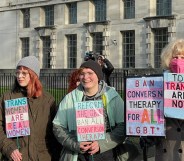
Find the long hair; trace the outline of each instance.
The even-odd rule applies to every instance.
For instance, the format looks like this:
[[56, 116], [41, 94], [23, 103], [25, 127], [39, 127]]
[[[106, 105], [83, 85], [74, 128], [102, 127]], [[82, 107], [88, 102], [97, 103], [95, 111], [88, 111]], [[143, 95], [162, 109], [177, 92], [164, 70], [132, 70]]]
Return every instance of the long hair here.
[[[20, 69], [22, 69], [27, 70], [30, 76], [30, 80], [27, 86], [26, 88], [25, 86], [26, 93], [28, 98], [37, 97], [41, 96], [43, 92], [43, 88], [41, 83], [38, 77], [33, 71], [26, 67], [20, 66], [22, 67], [17, 68]], [[16, 77], [15, 82], [13, 87], [13, 91], [20, 91], [21, 87], [22, 88], [19, 84], [17, 80], [17, 79]]]
[[69, 84], [68, 89], [68, 93], [75, 89], [77, 86], [77, 82], [81, 81], [79, 79], [79, 78], [81, 71], [81, 69], [76, 69], [78, 70], [74, 70], [71, 74], [69, 78]]
[[184, 39], [180, 39], [170, 42], [166, 47], [165, 45], [165, 49], [164, 47], [161, 54], [161, 67], [164, 69], [169, 69], [170, 62], [172, 58], [178, 55], [183, 54], [184, 56]]

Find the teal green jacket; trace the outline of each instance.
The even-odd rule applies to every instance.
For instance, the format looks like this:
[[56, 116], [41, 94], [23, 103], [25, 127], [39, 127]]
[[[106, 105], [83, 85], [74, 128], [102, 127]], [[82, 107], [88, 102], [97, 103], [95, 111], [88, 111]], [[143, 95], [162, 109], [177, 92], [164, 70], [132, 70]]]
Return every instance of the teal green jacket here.
[[[76, 120], [74, 104], [76, 102], [82, 101], [83, 95], [83, 91], [81, 87], [79, 86], [78, 88], [74, 90], [70, 93], [66, 95], [64, 99], [60, 103], [58, 111], [53, 121], [53, 127], [54, 133], [59, 142], [63, 145], [63, 149], [61, 153], [61, 156], [60, 161], [77, 161], [77, 156], [79, 152], [80, 154], [80, 144], [77, 140], [76, 131]], [[115, 147], [119, 144], [123, 142], [125, 138], [124, 119], [124, 102], [120, 96], [113, 87], [106, 86], [105, 82], [103, 86], [103, 89], [100, 94], [101, 95], [106, 99], [102, 101], [105, 102], [108, 116], [110, 125], [113, 130], [110, 132], [106, 133], [106, 139], [104, 140], [98, 140], [100, 148], [100, 153], [102, 153]]]

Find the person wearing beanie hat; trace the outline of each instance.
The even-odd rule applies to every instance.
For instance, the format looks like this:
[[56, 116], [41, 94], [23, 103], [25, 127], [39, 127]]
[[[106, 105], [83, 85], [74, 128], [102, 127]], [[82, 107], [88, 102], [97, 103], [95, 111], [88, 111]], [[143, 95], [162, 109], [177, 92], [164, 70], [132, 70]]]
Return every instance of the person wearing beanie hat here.
[[30, 69], [37, 74], [38, 78], [40, 73], [40, 68], [38, 59], [34, 56], [28, 56], [23, 58], [18, 62], [17, 67], [18, 69], [19, 66], [23, 66], [26, 67]]
[[[117, 154], [114, 154], [113, 148], [117, 146], [122, 143], [125, 139], [124, 114], [124, 103], [121, 97], [113, 87], [108, 86], [102, 78], [102, 70], [99, 64], [93, 60], [89, 60], [81, 64], [79, 77], [80, 83], [76, 88], [66, 95], [59, 105], [59, 108], [55, 117], [53, 121], [53, 129], [55, 136], [59, 142], [64, 146], [61, 153], [60, 160], [65, 161], [87, 161], [91, 160], [98, 161], [102, 160], [109, 161], [113, 161], [117, 160], [113, 157]], [[103, 140], [91, 137], [96, 135], [92, 128], [90, 129], [90, 123], [86, 123], [85, 118], [95, 115], [90, 109], [88, 110], [84, 107], [88, 106], [93, 109], [98, 108], [90, 105], [92, 104], [97, 104], [97, 101], [103, 101], [103, 113], [99, 113], [103, 117], [105, 129], [104, 130], [106, 139], [101, 139]], [[82, 126], [81, 137], [87, 138], [84, 142], [76, 139], [79, 138], [78, 130], [78, 126]], [[82, 104], [83, 101], [86, 106], [81, 105], [81, 113], [78, 113], [75, 111], [76, 103]], [[98, 122], [92, 121], [98, 128], [99, 126]], [[81, 122], [80, 120], [76, 121], [76, 116], [81, 117]], [[85, 132], [83, 131], [90, 132], [87, 130], [91, 130], [91, 134], [85, 134]], [[87, 101], [91, 101], [88, 104]]]
[[101, 67], [97, 62], [92, 60], [89, 60], [85, 62], [79, 67], [82, 68], [89, 68], [95, 72], [99, 80], [99, 81], [103, 79], [103, 75]]
[[[52, 161], [50, 160], [58, 161], [61, 148], [61, 146], [54, 137], [52, 129], [52, 121], [56, 113], [57, 106], [54, 99], [52, 95], [47, 92], [43, 91], [42, 85], [39, 79], [39, 75], [40, 71], [39, 66], [39, 62], [37, 58], [33, 56], [29, 56], [21, 59], [16, 66], [15, 81], [13, 88], [2, 95], [0, 101], [0, 140], [0, 147], [2, 155], [0, 158], [0, 160], [5, 160], [22, 161], [29, 160], [36, 161], [40, 160], [47, 161]], [[7, 107], [11, 110], [7, 113], [11, 112], [11, 119], [10, 114], [6, 114]], [[7, 127], [6, 125], [7, 117], [9, 122]], [[6, 102], [12, 102], [10, 103], [4, 103]]]

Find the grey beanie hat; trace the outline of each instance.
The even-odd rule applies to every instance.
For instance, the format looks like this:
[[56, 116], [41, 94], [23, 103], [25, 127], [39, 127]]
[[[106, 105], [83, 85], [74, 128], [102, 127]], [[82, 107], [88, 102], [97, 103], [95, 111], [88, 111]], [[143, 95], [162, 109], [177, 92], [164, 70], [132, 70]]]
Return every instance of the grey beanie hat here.
[[16, 69], [17, 68], [20, 66], [23, 66], [28, 68], [32, 70], [34, 73], [35, 71], [35, 75], [36, 73], [39, 78], [40, 70], [39, 63], [38, 59], [34, 56], [28, 56], [23, 58], [18, 62]]

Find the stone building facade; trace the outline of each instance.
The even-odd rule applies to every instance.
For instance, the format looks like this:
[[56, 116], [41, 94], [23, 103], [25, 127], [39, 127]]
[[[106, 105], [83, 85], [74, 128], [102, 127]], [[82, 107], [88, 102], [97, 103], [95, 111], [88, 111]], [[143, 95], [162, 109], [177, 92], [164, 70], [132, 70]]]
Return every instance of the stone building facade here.
[[95, 54], [103, 54], [111, 61], [115, 68], [158, 68], [160, 63], [160, 53], [162, 49], [166, 44], [174, 39], [184, 37], [184, 9], [183, 11], [184, 1], [178, 0], [91, 0], [1, 0], [0, 7], [0, 56], [1, 58], [0, 69], [11, 69], [15, 67], [19, 59], [27, 55], [35, 55], [39, 58], [41, 68], [59, 69], [74, 68], [79, 67], [85, 56], [90, 50]]

